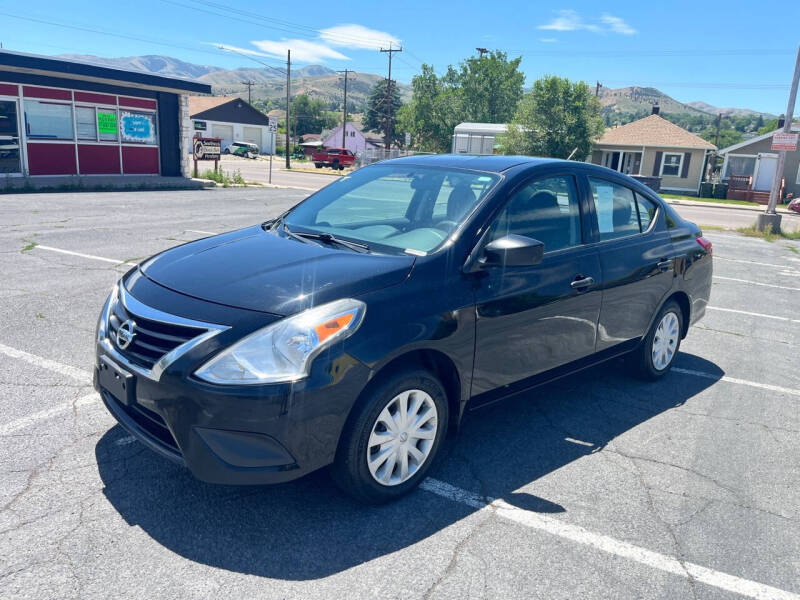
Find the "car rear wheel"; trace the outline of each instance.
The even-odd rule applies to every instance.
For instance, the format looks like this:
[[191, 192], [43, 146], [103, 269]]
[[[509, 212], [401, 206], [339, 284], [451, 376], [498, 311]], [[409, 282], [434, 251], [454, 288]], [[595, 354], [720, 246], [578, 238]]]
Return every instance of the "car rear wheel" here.
[[321, 163], [314, 163], [314, 166], [319, 169], [323, 167], [323, 164]]
[[434, 461], [445, 434], [448, 421], [448, 406], [445, 393], [439, 381], [429, 372], [423, 370], [403, 371], [391, 376], [371, 390], [356, 409], [343, 433], [332, 470], [334, 479], [342, 490], [358, 500], [367, 503], [381, 503], [393, 500], [409, 492], [421, 482]]
[[670, 369], [679, 350], [683, 328], [683, 315], [680, 307], [675, 301], [670, 301], [662, 307], [650, 330], [637, 351], [636, 359], [637, 359], [636, 369], [639, 375], [645, 379], [654, 380], [664, 376]]

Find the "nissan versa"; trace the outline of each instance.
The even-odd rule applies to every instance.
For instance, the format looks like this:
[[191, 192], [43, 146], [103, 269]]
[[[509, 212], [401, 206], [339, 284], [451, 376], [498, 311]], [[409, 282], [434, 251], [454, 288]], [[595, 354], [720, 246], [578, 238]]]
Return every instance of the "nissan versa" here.
[[682, 219], [653, 190], [622, 174], [585, 163], [507, 156], [423, 156], [391, 160], [359, 170], [322, 189], [275, 220], [179, 246], [152, 257], [123, 276], [104, 305], [97, 328], [95, 384], [112, 416], [146, 446], [187, 467], [200, 480], [231, 485], [285, 482], [330, 464], [337, 484], [361, 501], [382, 502], [409, 492], [426, 476], [448, 430], [457, 426], [467, 406], [478, 406], [626, 353], [638, 374], [654, 380], [668, 372], [690, 325], [703, 316], [711, 288], [712, 248], [697, 226]]

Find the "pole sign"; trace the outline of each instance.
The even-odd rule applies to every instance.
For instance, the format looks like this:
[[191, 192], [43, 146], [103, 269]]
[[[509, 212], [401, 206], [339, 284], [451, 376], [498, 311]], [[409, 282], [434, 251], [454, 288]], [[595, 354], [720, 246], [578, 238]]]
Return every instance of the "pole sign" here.
[[219, 160], [221, 152], [221, 138], [195, 138], [193, 149], [195, 160]]
[[268, 117], [269, 123], [268, 127], [270, 132], [272, 133], [276, 133], [277, 131], [278, 123], [277, 118], [273, 117]]
[[793, 151], [797, 150], [798, 140], [798, 133], [789, 133], [777, 132], [773, 134], [771, 150], [784, 151]]

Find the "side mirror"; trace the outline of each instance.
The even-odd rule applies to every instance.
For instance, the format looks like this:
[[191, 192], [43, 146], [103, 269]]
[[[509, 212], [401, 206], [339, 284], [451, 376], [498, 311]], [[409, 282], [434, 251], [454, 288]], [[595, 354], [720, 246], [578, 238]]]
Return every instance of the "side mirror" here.
[[541, 263], [544, 251], [544, 245], [541, 241], [521, 235], [510, 234], [492, 241], [484, 248], [484, 257], [482, 262], [483, 266], [506, 266], [510, 267], [521, 266], [531, 266]]

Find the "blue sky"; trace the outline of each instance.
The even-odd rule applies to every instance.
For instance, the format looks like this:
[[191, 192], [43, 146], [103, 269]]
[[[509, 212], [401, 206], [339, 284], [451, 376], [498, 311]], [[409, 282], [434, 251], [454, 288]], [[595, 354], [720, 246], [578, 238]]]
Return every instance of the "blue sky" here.
[[[261, 3], [239, 0], [138, 0], [135, 4], [79, 0], [38, 0], [28, 3], [0, 1], [0, 40], [7, 49], [45, 54], [76, 53], [116, 56], [165, 54], [191, 62], [232, 68], [258, 65], [244, 56], [217, 48], [221, 43], [262, 61], [279, 65], [286, 48], [291, 46], [295, 64], [324, 64], [332, 68], [385, 73], [388, 59], [376, 50], [391, 43], [403, 45], [404, 52], [396, 56], [392, 75], [408, 83], [423, 61], [433, 64], [438, 73], [476, 51], [475, 47], [504, 50], [512, 57], [521, 56], [527, 85], [543, 74], [555, 74], [611, 87], [641, 85], [657, 87], [680, 101], [703, 100], [717, 106], [746, 107], [773, 113], [784, 112], [797, 49], [800, 1], [658, 2], [575, 2], [559, 5], [530, 2], [503, 2], [434, 0], [397, 3], [352, 0], [343, 4], [319, 2]], [[780, 23], [791, 23], [784, 34]], [[48, 23], [84, 28], [77, 30]]]

